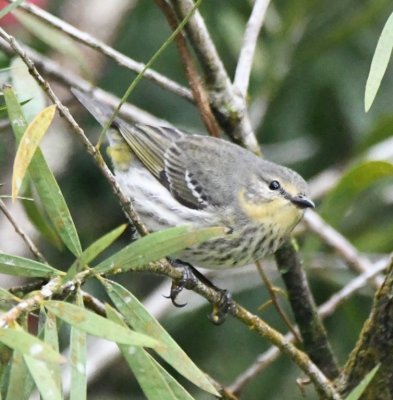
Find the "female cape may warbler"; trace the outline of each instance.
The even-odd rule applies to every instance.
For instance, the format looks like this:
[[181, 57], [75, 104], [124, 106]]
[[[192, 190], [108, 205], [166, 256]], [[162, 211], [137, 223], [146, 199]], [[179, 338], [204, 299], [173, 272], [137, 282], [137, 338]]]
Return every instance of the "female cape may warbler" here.
[[[226, 226], [231, 232], [224, 237], [216, 238], [187, 249], [179, 255], [180, 260], [208, 268], [222, 268], [245, 265], [275, 251], [289, 234], [302, 217], [305, 208], [315, 206], [307, 196], [307, 183], [295, 172], [285, 167], [261, 159], [249, 151], [223, 140], [210, 137], [188, 134], [178, 129], [143, 125], [131, 125], [117, 117], [108, 133], [110, 145], [109, 150], [118, 182], [127, 195], [133, 198], [135, 207], [149, 230], [155, 231], [188, 223], [195, 227]], [[73, 90], [76, 96], [101, 125], [105, 125], [112, 113], [110, 109], [82, 92]]]

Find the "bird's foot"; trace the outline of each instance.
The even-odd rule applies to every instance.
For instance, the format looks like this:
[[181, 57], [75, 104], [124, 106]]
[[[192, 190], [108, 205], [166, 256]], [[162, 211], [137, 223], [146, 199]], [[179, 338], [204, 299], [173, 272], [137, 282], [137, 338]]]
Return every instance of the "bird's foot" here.
[[184, 289], [192, 289], [197, 285], [198, 281], [217, 291], [221, 294], [219, 301], [213, 305], [212, 311], [208, 317], [210, 321], [217, 325], [222, 324], [225, 320], [233, 305], [232, 296], [227, 290], [218, 288], [207, 278], [194, 267], [190, 264], [177, 259], [176, 260], [170, 259], [171, 263], [174, 267], [182, 269], [182, 278], [175, 280], [173, 280], [169, 296], [164, 297], [170, 298], [174, 306], [179, 307], [184, 307], [186, 303], [181, 304], [176, 301], [177, 297], [182, 291]]

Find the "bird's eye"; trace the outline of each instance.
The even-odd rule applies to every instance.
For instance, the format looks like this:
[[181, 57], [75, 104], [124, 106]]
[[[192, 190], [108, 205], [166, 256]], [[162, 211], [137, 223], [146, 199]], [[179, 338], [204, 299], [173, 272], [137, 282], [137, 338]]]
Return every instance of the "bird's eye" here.
[[271, 183], [270, 181], [269, 188], [271, 190], [277, 190], [281, 188], [279, 187], [281, 187], [279, 182], [275, 180], [274, 179]]

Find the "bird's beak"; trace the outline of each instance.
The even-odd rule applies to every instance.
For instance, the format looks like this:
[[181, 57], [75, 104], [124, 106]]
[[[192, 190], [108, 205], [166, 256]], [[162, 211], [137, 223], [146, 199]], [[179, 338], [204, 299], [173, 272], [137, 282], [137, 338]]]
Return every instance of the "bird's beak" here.
[[291, 198], [291, 202], [296, 206], [301, 209], [310, 208], [315, 208], [315, 203], [304, 195], [300, 194], [292, 197]]

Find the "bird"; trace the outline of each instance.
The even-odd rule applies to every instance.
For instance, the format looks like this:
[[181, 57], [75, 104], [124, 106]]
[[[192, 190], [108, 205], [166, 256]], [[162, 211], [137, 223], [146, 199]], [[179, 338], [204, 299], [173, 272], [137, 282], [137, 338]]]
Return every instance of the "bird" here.
[[[130, 197], [136, 210], [149, 231], [156, 231], [185, 224], [191, 225], [194, 229], [212, 226], [222, 226], [227, 228], [227, 234], [185, 249], [177, 257], [189, 265], [211, 269], [220, 269], [242, 266], [261, 259], [277, 250], [301, 219], [306, 209], [316, 207], [311, 199], [306, 181], [294, 170], [259, 157], [250, 151], [221, 138], [191, 134], [177, 128], [129, 123], [116, 116], [107, 133], [109, 141], [108, 153], [111, 159], [117, 181], [126, 195]], [[96, 100], [86, 93], [73, 88], [74, 95], [102, 126], [106, 125], [113, 113], [110, 107]]]

